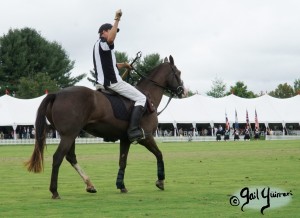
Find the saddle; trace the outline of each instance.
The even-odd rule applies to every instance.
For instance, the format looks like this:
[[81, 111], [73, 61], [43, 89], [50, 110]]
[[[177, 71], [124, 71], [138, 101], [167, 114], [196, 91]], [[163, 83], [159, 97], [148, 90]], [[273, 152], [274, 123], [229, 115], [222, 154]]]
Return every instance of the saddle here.
[[[125, 121], [129, 121], [132, 110], [135, 102], [130, 100], [129, 99], [125, 97], [120, 95], [112, 90], [108, 89], [100, 88], [96, 87], [98, 91], [102, 93], [109, 101], [110, 102], [113, 109], [113, 113], [116, 119], [124, 120]], [[142, 92], [146, 97], [147, 98], [146, 103], [146, 112], [144, 113], [152, 113], [156, 111], [156, 109], [152, 102], [150, 93], [146, 92]]]

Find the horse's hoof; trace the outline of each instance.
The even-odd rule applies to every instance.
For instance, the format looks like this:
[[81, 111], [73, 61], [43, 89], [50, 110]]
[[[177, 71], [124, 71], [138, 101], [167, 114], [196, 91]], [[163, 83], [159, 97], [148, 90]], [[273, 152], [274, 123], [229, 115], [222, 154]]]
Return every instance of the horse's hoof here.
[[53, 195], [52, 194], [52, 199], [57, 200], [57, 199], [61, 199], [59, 195], [57, 194]]
[[95, 193], [98, 191], [93, 187], [95, 186], [90, 186], [92, 187], [87, 187], [86, 190], [87, 192], [91, 193]]
[[162, 180], [158, 180], [156, 181], [156, 185], [160, 190], [164, 190], [164, 181]]
[[119, 192], [123, 193], [127, 193], [129, 191], [125, 188], [123, 188], [119, 190], [121, 191]]

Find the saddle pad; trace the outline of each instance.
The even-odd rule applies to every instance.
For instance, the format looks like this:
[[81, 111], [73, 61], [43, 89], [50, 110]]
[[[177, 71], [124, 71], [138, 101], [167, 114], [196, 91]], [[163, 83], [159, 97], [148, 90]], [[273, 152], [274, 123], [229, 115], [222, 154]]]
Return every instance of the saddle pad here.
[[118, 119], [126, 121], [129, 121], [130, 117], [131, 109], [133, 107], [127, 108], [126, 107], [126, 106], [123, 99], [122, 99], [123, 97], [119, 95], [115, 95], [109, 94], [102, 92], [103, 96], [104, 94], [110, 102], [113, 109], [114, 116]]

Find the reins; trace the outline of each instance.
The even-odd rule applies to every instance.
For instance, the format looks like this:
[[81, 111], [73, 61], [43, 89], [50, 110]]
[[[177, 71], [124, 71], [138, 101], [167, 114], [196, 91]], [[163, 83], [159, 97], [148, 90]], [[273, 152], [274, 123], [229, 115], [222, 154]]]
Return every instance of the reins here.
[[157, 112], [157, 116], [159, 116], [167, 107], [173, 97], [174, 96], [170, 96], [167, 103], [163, 109], [159, 112]]
[[[159, 112], [157, 112], [157, 116], [159, 116], [167, 107], [170, 102], [174, 96], [176, 92], [176, 89], [175, 92], [173, 88], [173, 90], [169, 88], [163, 86], [159, 84], [155, 81], [151, 79], [147, 76], [139, 72], [134, 68], [132, 69], [142, 78], [147, 80], [151, 82], [155, 85], [166, 91], [170, 94], [168, 101], [164, 108]], [[175, 76], [175, 74], [174, 70], [171, 66], [171, 68], [174, 73]]]
[[[157, 116], [159, 116], [167, 107], [171, 100], [177, 93], [178, 96], [178, 87], [175, 89], [168, 88], [161, 85], [155, 81], [151, 79], [147, 76], [141, 73], [135, 69], [133, 65], [141, 56], [141, 52], [139, 51], [136, 55], [135, 59], [130, 63], [131, 68], [142, 78], [147, 80], [151, 82], [155, 85], [159, 87], [170, 94], [168, 101], [164, 108], [159, 112], [157, 112]], [[130, 77], [130, 74], [131, 70], [127, 70], [122, 76], [122, 79], [125, 79]], [[174, 78], [175, 76], [178, 81], [178, 77], [177, 79], [176, 74], [174, 71], [174, 70], [172, 66], [170, 66], [172, 70], [173, 74], [174, 72]]]

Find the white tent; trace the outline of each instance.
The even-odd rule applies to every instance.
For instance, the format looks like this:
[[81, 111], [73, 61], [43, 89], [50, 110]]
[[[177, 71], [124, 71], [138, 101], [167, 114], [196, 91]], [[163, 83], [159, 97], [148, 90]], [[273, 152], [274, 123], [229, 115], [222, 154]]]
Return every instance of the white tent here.
[[[158, 118], [159, 123], [189, 123], [193, 124], [200, 123], [225, 123], [225, 113], [226, 113], [231, 124], [235, 122], [235, 111], [237, 111], [238, 119], [239, 123], [246, 123], [246, 109], [248, 112], [250, 123], [254, 123], [255, 115], [255, 110], [257, 112], [259, 123], [282, 123], [284, 127], [286, 123], [300, 123], [300, 115], [299, 111], [300, 105], [300, 95], [286, 99], [280, 99], [272, 97], [268, 95], [264, 95], [260, 97], [251, 99], [246, 99], [231, 95], [221, 98], [215, 98], [199, 95], [195, 95], [190, 97], [182, 99], [173, 99], [168, 106]], [[20, 99], [5, 95], [0, 97], [0, 126], [33, 125], [35, 121], [37, 108], [46, 95], [41, 96], [33, 99]], [[166, 104], [168, 100], [168, 97], [164, 96], [158, 109], [159, 112]]]
[[[238, 122], [241, 123], [246, 123], [246, 110], [248, 113], [250, 123], [255, 123], [255, 110], [256, 110], [259, 123], [269, 124], [270, 123], [300, 123], [300, 115], [299, 111], [300, 105], [300, 95], [285, 99], [280, 99], [272, 97], [267, 94], [253, 99], [247, 99], [238, 97], [232, 94], [221, 98], [215, 98], [199, 95], [194, 95], [188, 98], [182, 99], [173, 99], [168, 106], [159, 117], [159, 122], [162, 123], [225, 123], [225, 115], [226, 113], [230, 123], [235, 123], [235, 111], [237, 112]], [[158, 110], [159, 111], [166, 105], [168, 98], [164, 96]]]
[[38, 106], [46, 95], [41, 96], [37, 98], [29, 99], [20, 99], [12, 97], [8, 95], [4, 95], [0, 97], [0, 126], [4, 126], [25, 125], [33, 125], [35, 122], [36, 114]]

